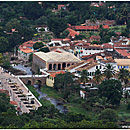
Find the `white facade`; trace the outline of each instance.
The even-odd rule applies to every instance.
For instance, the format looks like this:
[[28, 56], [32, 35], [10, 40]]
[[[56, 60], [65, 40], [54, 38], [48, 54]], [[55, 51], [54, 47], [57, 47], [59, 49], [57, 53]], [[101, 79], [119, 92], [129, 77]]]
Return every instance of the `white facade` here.
[[60, 41], [52, 41], [47, 44], [50, 46], [52, 45], [53, 47], [56, 46], [60, 46], [58, 47], [63, 46], [70, 46], [70, 44], [69, 43], [65, 44], [64, 44]]

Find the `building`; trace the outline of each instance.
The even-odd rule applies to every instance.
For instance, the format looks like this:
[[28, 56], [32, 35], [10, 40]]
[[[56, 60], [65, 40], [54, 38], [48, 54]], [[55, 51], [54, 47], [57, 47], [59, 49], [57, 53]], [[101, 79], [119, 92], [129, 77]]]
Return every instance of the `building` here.
[[118, 67], [117, 71], [120, 71], [118, 70], [123, 68], [126, 69], [130, 71], [130, 59], [115, 59], [115, 63], [116, 62]]
[[63, 51], [53, 51], [51, 52], [46, 53], [42, 52], [37, 52], [33, 54], [33, 62], [32, 69], [35, 73], [36, 71], [37, 73], [38, 69], [45, 69], [45, 67], [48, 71], [52, 71], [65, 70], [65, 68], [74, 64], [76, 64], [82, 60], [79, 59], [71, 53]]
[[46, 25], [33, 25], [32, 27], [36, 28], [36, 29], [38, 33], [43, 32], [49, 32], [49, 27]]
[[60, 71], [55, 73], [54, 73], [50, 75], [48, 75], [48, 77], [46, 79], [46, 85], [50, 87], [53, 87], [54, 85], [54, 80], [57, 74], [64, 74], [66, 72], [62, 71]]

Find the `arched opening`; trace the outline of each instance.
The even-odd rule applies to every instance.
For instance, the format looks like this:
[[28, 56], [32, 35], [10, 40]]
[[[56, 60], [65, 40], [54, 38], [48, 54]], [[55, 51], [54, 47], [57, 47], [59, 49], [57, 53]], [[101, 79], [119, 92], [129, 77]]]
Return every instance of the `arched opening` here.
[[58, 70], [61, 70], [61, 64], [58, 64]]
[[66, 66], [66, 63], [63, 63], [62, 66], [63, 71], [64, 70]]
[[37, 87], [41, 87], [42, 81], [41, 80], [37, 80], [35, 83], [35, 84]]
[[71, 64], [67, 64], [67, 67], [71, 66], [69, 65]]
[[56, 64], [53, 65], [53, 70], [56, 70]]
[[29, 79], [27, 82], [27, 85], [31, 85], [31, 81]]
[[52, 70], [52, 64], [49, 64], [49, 70]]

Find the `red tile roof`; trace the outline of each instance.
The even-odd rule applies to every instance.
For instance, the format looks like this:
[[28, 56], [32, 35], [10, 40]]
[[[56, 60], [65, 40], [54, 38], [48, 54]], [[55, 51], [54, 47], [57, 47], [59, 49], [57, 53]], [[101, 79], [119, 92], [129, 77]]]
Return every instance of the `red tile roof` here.
[[0, 89], [0, 93], [5, 93], [8, 97], [9, 95], [9, 91], [4, 89]]
[[10, 104], [14, 105], [18, 105], [18, 103], [14, 101], [10, 101]]
[[69, 28], [65, 29], [69, 31], [69, 35], [73, 37], [75, 37], [75, 35], [79, 35], [79, 33]]
[[[99, 28], [98, 24], [97, 26], [72, 26], [72, 29], [81, 30], [98, 30]], [[109, 26], [107, 25], [103, 25], [103, 28], [108, 29], [109, 29]]]
[[128, 50], [124, 49], [115, 49], [117, 52], [123, 56], [130, 56], [130, 54]]
[[59, 38], [55, 39], [51, 39], [51, 41], [63, 41], [63, 39]]
[[54, 77], [56, 77], [57, 74], [64, 74], [66, 72], [62, 71], [60, 71], [55, 73], [54, 73], [49, 76]]
[[104, 43], [103, 45], [102, 43], [103, 48], [107, 48], [112, 49], [114, 47], [112, 45], [108, 43]]
[[58, 9], [61, 9], [61, 7], [65, 7], [65, 5], [58, 5]]
[[33, 52], [33, 50], [29, 48], [20, 48], [21, 51], [25, 53], [29, 53]]

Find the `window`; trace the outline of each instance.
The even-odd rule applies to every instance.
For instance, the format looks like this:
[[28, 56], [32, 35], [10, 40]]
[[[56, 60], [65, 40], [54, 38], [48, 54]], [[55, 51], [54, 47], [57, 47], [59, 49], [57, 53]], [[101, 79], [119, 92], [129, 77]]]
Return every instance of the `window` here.
[[121, 68], [122, 70], [122, 65]]
[[96, 69], [98, 69], [98, 66], [96, 66]]
[[101, 64], [100, 66], [100, 70], [102, 68]]
[[118, 66], [118, 69], [120, 69], [120, 66]]

